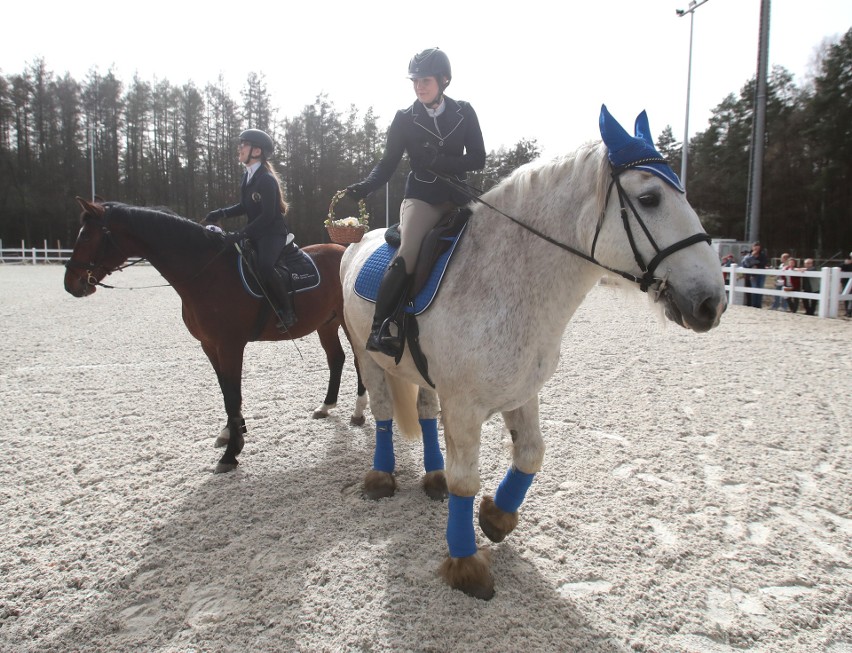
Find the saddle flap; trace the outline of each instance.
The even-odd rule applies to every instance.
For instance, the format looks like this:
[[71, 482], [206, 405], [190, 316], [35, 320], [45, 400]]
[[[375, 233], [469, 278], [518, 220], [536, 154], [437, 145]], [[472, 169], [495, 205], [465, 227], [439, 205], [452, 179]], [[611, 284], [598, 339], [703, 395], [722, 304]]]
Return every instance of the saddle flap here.
[[453, 246], [472, 213], [468, 208], [458, 208], [445, 215], [443, 219], [427, 234], [422, 243], [415, 267], [413, 283], [410, 292], [412, 297], [416, 297], [428, 282], [435, 264], [448, 249]]

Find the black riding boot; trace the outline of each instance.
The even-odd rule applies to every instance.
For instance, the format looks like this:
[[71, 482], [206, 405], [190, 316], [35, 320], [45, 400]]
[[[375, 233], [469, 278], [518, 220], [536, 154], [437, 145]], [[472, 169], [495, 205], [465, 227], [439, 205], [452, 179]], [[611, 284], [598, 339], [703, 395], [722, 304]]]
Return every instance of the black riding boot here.
[[397, 310], [402, 300], [402, 294], [408, 286], [411, 275], [406, 274], [404, 259], [397, 257], [388, 267], [383, 277], [378, 291], [371, 333], [366, 344], [366, 350], [380, 352], [389, 356], [396, 357], [402, 350], [403, 345], [400, 334], [393, 335], [390, 331], [391, 318]]
[[293, 304], [293, 295], [290, 291], [289, 279], [277, 269], [272, 274], [271, 283], [267, 284], [270, 288], [272, 297], [275, 305], [275, 311], [279, 319], [276, 327], [280, 332], [285, 332], [297, 322], [297, 318]]

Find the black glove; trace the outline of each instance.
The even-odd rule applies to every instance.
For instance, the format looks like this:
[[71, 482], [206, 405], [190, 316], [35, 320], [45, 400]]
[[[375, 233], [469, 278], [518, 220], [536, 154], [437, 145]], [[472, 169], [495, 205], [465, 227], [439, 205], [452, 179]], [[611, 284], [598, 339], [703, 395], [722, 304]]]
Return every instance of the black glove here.
[[364, 187], [363, 182], [361, 182], [351, 185], [346, 188], [346, 196], [355, 201], [359, 201], [367, 197], [369, 193]]
[[429, 142], [424, 142], [422, 146], [409, 153], [410, 166], [414, 172], [426, 172], [429, 168], [433, 168], [435, 162], [438, 157], [438, 150], [436, 146]]
[[217, 223], [220, 219], [224, 217], [224, 209], [217, 209], [208, 213], [204, 220], [204, 223], [209, 224], [213, 224]]

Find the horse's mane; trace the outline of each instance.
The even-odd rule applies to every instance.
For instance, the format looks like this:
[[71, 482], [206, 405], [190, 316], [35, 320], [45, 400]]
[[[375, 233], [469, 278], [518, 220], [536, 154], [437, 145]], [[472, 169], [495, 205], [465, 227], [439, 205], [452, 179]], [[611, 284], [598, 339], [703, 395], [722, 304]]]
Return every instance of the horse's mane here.
[[183, 247], [198, 249], [207, 248], [212, 244], [221, 245], [221, 240], [218, 236], [201, 225], [193, 221], [178, 215], [166, 207], [158, 207], [154, 208], [133, 206], [116, 202], [104, 203], [107, 210], [105, 216], [108, 221], [112, 219], [124, 219], [135, 234], [152, 242], [178, 243]]
[[510, 194], [519, 206], [525, 203], [527, 194], [535, 189], [537, 194], [551, 194], [564, 185], [575, 185], [582, 188], [593, 188], [594, 215], [600, 216], [604, 210], [609, 179], [609, 163], [606, 154], [607, 150], [601, 141], [585, 143], [571, 154], [562, 156], [549, 161], [534, 161], [518, 168], [496, 186], [487, 192], [484, 198], [492, 204], [505, 206]]

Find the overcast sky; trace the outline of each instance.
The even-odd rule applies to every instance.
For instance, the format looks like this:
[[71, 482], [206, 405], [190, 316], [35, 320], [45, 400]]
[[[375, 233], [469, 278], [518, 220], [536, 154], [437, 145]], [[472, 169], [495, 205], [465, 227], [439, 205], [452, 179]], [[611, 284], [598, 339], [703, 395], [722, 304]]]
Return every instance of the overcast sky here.
[[[674, 10], [688, 8], [689, 0], [520, 1], [342, 2], [337, 0], [296, 2], [189, 2], [154, 0], [132, 3], [83, 0], [47, 3], [8, 3], [3, 10], [3, 35], [0, 39], [0, 72], [19, 73], [37, 57], [44, 57], [49, 69], [60, 75], [67, 71], [81, 82], [93, 67], [103, 73], [112, 67], [119, 78], [129, 83], [136, 72], [144, 81], [167, 79], [177, 86], [191, 79], [201, 88], [222, 74], [233, 97], [237, 98], [249, 71], [262, 72], [282, 116], [295, 116], [320, 93], [326, 93], [339, 110], [373, 107], [385, 127], [397, 109], [410, 105], [415, 96], [405, 76], [408, 60], [416, 51], [437, 45], [448, 53], [455, 73], [447, 95], [471, 102], [480, 117], [487, 150], [513, 146], [520, 138], [536, 138], [547, 157], [569, 152], [587, 140], [599, 138], [597, 123], [601, 103], [630, 131], [636, 114], [646, 108], [655, 139], [667, 124], [679, 141], [684, 136], [690, 21]], [[736, 93], [756, 73], [760, 0], [709, 0], [695, 10], [689, 133], [705, 130], [713, 108], [730, 93]], [[813, 69], [814, 52], [826, 38], [836, 40], [852, 26], [852, 0], [773, 0], [770, 25], [769, 64], [786, 66], [801, 85]]]

